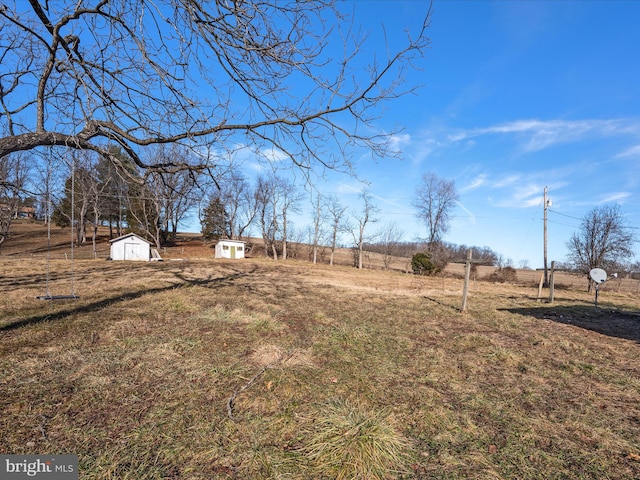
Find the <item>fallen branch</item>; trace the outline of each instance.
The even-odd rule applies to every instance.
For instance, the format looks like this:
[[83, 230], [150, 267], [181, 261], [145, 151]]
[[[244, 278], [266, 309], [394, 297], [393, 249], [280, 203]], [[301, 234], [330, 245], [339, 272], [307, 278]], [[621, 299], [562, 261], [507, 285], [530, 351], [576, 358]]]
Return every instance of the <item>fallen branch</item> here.
[[293, 353], [286, 357], [286, 360], [283, 355], [275, 361], [262, 367], [259, 372], [255, 375], [245, 384], [234, 392], [231, 396], [227, 401], [227, 406], [228, 416], [231, 420], [235, 421], [233, 414], [235, 401], [238, 395], [249, 388], [256, 383], [259, 378], [265, 373], [267, 369], [271, 368], [290, 359], [293, 355]]
[[233, 417], [233, 412], [235, 400], [237, 396], [245, 390], [252, 386], [264, 373], [270, 365], [266, 365], [252, 378], [244, 385], [239, 389], [234, 392], [227, 402], [227, 406], [228, 416], [231, 420], [235, 420]]

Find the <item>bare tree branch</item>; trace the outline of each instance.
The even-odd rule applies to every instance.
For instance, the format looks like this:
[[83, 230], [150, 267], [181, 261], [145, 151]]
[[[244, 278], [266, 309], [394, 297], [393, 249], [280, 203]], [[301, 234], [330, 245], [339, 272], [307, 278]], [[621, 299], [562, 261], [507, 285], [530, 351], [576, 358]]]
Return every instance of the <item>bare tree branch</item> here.
[[433, 253], [437, 250], [437, 246], [441, 244], [443, 235], [449, 230], [450, 213], [458, 199], [458, 195], [456, 190], [454, 181], [443, 179], [431, 172], [423, 174], [421, 182], [416, 191], [416, 197], [413, 202], [413, 206], [416, 208], [418, 218], [424, 222], [428, 230], [427, 244], [429, 249]]
[[[46, 147], [93, 150], [118, 165], [121, 160], [112, 154], [114, 144], [144, 171], [206, 170], [241, 144], [259, 152], [270, 147], [302, 169], [327, 168], [350, 172], [350, 151], [361, 146], [370, 149], [375, 157], [394, 154], [388, 141], [395, 132], [380, 133], [374, 126], [379, 105], [416, 89], [416, 85], [403, 86], [404, 72], [429, 44], [426, 34], [431, 9], [417, 26], [414, 38], [407, 34], [405, 46], [367, 64], [363, 58], [365, 36], [356, 35], [355, 20], [340, 12], [340, 4], [331, 0], [261, 2], [257, 0], [240, 2], [179, 0], [102, 0], [46, 3], [38, 0], [3, 5], [0, 9], [0, 58], [3, 62], [0, 77], [0, 156]], [[150, 145], [176, 143], [195, 150], [215, 148], [219, 158], [202, 157], [196, 162], [162, 161], [146, 163], [144, 151]], [[335, 56], [337, 41], [343, 48], [340, 57]]]
[[636, 240], [635, 236], [626, 226], [623, 213], [619, 205], [602, 205], [592, 209], [582, 219], [580, 230], [574, 233], [567, 243], [569, 264], [586, 274], [593, 268], [607, 268], [620, 265], [633, 257], [633, 245]]

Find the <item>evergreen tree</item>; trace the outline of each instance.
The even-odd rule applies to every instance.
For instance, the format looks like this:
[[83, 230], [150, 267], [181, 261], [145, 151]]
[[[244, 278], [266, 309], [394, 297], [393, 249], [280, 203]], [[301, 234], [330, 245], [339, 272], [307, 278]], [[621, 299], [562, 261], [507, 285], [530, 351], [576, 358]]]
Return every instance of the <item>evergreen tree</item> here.
[[230, 238], [230, 227], [226, 210], [224, 205], [219, 197], [213, 197], [208, 204], [203, 210], [201, 214], [201, 219], [202, 233], [205, 239], [209, 239]]
[[127, 196], [129, 185], [127, 179], [135, 176], [135, 165], [122, 152], [120, 147], [112, 146], [110, 149], [112, 155], [120, 160], [119, 164], [124, 171], [119, 171], [112, 161], [104, 156], [99, 159], [96, 167], [96, 171], [102, 194], [102, 219], [108, 223], [110, 231], [110, 239], [122, 235], [122, 230], [124, 226], [126, 214]]

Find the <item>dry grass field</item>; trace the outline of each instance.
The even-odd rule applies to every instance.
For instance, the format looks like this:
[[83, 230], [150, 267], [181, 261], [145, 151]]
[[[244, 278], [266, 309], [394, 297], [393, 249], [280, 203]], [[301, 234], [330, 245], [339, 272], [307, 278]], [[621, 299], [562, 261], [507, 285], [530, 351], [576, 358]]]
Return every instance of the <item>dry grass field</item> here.
[[[585, 290], [558, 289], [555, 303], [536, 302], [537, 286], [472, 282], [467, 313], [460, 313], [462, 281], [454, 277], [424, 278], [402, 273], [256, 259], [229, 261], [186, 255], [184, 259], [150, 263], [113, 262], [79, 255], [72, 268], [60, 249], [47, 263], [33, 236], [16, 234], [0, 251], [0, 452], [22, 454], [79, 454], [81, 479], [639, 479], [640, 473], [640, 299], [636, 292], [602, 291], [598, 310]], [[36, 300], [48, 286], [52, 294], [67, 294], [72, 280], [78, 300]], [[22, 237], [22, 254], [14, 243]]]

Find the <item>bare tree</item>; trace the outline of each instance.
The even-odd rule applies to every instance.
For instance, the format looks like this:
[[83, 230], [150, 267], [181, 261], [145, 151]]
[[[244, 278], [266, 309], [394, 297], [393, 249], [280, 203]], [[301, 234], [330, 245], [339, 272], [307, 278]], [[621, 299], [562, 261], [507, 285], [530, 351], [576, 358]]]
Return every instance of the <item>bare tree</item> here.
[[288, 230], [287, 235], [287, 241], [288, 245], [287, 252], [287, 258], [293, 258], [295, 259], [300, 258], [300, 253], [301, 247], [304, 243], [305, 235], [305, 229], [299, 229], [292, 225]]
[[[138, 169], [133, 167], [128, 176], [134, 179], [126, 182], [126, 222], [130, 230], [153, 241], [157, 249], [169, 242], [175, 241], [178, 227], [180, 223], [198, 202], [196, 192], [198, 188], [198, 171], [182, 170], [170, 172], [164, 172], [156, 170], [148, 172], [144, 182], [137, 181], [141, 176]], [[191, 153], [178, 145], [159, 145], [152, 148], [149, 153], [155, 157], [159, 163], [166, 163], [171, 161], [188, 162]]]
[[313, 216], [313, 223], [310, 229], [310, 235], [312, 254], [312, 259], [313, 265], [317, 263], [318, 250], [321, 238], [323, 235], [323, 227], [327, 217], [323, 207], [323, 202], [320, 193], [316, 193], [315, 199], [312, 198]]
[[567, 243], [569, 263], [576, 269], [586, 274], [593, 268], [602, 268], [606, 269], [611, 266], [620, 264], [634, 256], [633, 248], [636, 238], [629, 230], [625, 222], [623, 213], [619, 205], [602, 205], [594, 208], [583, 217], [579, 231], [574, 233]]
[[[150, 175], [148, 185], [154, 192], [154, 197], [160, 201], [163, 214], [163, 235], [167, 241], [175, 241], [177, 232], [178, 226], [185, 218], [190, 210], [198, 203], [197, 193], [198, 189], [198, 172], [185, 170], [170, 173], [156, 172]], [[160, 145], [155, 148], [156, 163], [165, 163], [172, 162], [189, 163], [190, 152], [179, 145]]]
[[325, 205], [331, 221], [331, 242], [330, 265], [333, 266], [334, 262], [334, 257], [339, 233], [347, 231], [348, 227], [344, 221], [344, 213], [348, 210], [346, 206], [341, 205], [339, 201], [334, 195], [326, 199]]
[[96, 169], [96, 160], [95, 155], [88, 151], [72, 151], [70, 157], [62, 159], [67, 168], [68, 175], [64, 184], [63, 196], [58, 200], [53, 215], [53, 219], [56, 224], [63, 227], [70, 226], [75, 233], [76, 245], [83, 245], [87, 239], [86, 225], [90, 223], [89, 215], [95, 203], [101, 201], [97, 196], [97, 184], [99, 180], [94, 173]]
[[404, 233], [395, 222], [390, 222], [379, 231], [377, 236], [378, 240], [377, 244], [381, 247], [381, 251], [383, 259], [383, 265], [385, 270], [388, 270], [394, 256], [400, 255], [400, 244], [404, 235]]
[[[100, 174], [100, 167], [101, 159], [91, 152], [87, 151], [82, 152], [72, 152], [72, 164], [70, 168], [70, 177], [67, 181], [65, 191], [66, 195], [60, 204], [59, 209], [63, 215], [67, 215], [69, 221], [73, 220], [76, 236], [76, 245], [83, 245], [87, 240], [87, 226], [91, 225], [91, 239], [94, 258], [97, 258], [97, 236], [99, 226], [102, 220], [103, 210], [109, 201], [110, 184], [113, 178], [103, 179]], [[72, 188], [74, 193], [73, 198], [70, 194]], [[69, 214], [73, 210], [73, 217]]]
[[276, 194], [275, 179], [264, 176], [259, 176], [257, 180], [254, 193], [257, 207], [257, 214], [256, 219], [259, 224], [261, 233], [263, 240], [265, 256], [269, 257], [269, 250], [271, 250], [274, 260], [277, 260], [277, 251], [275, 234], [277, 230], [277, 225], [276, 210], [274, 207], [274, 201]]
[[280, 193], [276, 196], [280, 198], [280, 212], [282, 220], [282, 259], [287, 260], [287, 253], [288, 235], [290, 224], [290, 213], [300, 213], [300, 203], [304, 197], [298, 190], [293, 182], [283, 178], [281, 178], [277, 184], [279, 192]]
[[10, 227], [14, 219], [18, 217], [20, 207], [23, 201], [25, 190], [29, 176], [29, 166], [22, 154], [16, 154], [0, 158], [0, 246], [9, 234]]
[[94, 258], [97, 258], [97, 237], [99, 225], [102, 221], [103, 209], [106, 204], [107, 197], [105, 196], [110, 188], [109, 182], [101, 182], [99, 177], [93, 172], [89, 193], [91, 201], [90, 204], [90, 211], [92, 220], [89, 221], [92, 225], [92, 245]]
[[289, 213], [299, 211], [299, 206], [302, 196], [291, 181], [274, 175], [268, 177], [262, 176], [258, 178], [255, 193], [258, 209], [258, 217], [265, 246], [265, 253], [270, 249], [274, 259], [278, 260], [278, 249], [281, 253], [282, 259], [286, 260], [287, 256], [288, 231], [290, 222]]
[[[356, 20], [342, 13], [338, 0], [325, 0], [264, 2], [260, 1], [111, 0], [63, 1], [31, 0], [0, 4], [0, 63], [0, 157], [45, 146], [93, 150], [119, 165], [122, 161], [109, 147], [115, 144], [145, 172], [187, 169], [211, 170], [239, 144], [259, 152], [268, 149], [305, 170], [321, 167], [349, 171], [350, 148], [364, 146], [378, 156], [393, 154], [390, 141], [394, 132], [381, 133], [373, 125], [382, 103], [414, 90], [414, 85], [403, 86], [404, 73], [430, 44], [426, 36], [431, 6], [421, 21], [417, 16], [413, 35], [405, 32], [405, 44], [396, 51], [386, 50], [386, 56], [374, 55], [368, 63]], [[143, 153], [147, 146], [179, 142], [188, 147], [215, 146], [219, 154], [193, 160], [169, 159], [147, 162]]]
[[[80, 245], [86, 242], [87, 236], [86, 230], [88, 225], [91, 225], [91, 235], [94, 258], [97, 258], [97, 240], [98, 228], [102, 220], [103, 210], [109, 203], [110, 184], [113, 178], [103, 178], [100, 174], [101, 159], [91, 152], [72, 152], [71, 176], [67, 181], [65, 191], [66, 195], [59, 205], [59, 209], [63, 215], [67, 215], [70, 222], [72, 218], [76, 232], [76, 243]], [[71, 188], [75, 190], [72, 198], [70, 194]], [[73, 217], [69, 214], [73, 210]]]
[[418, 218], [424, 222], [428, 231], [427, 243], [430, 250], [434, 249], [441, 243], [443, 235], [449, 230], [449, 223], [451, 210], [453, 209], [458, 198], [454, 182], [443, 179], [432, 173], [425, 173], [422, 177], [421, 181], [416, 191], [416, 197], [413, 204], [417, 211]]
[[228, 224], [229, 234], [231, 239], [241, 239], [245, 232], [253, 222], [257, 212], [256, 196], [245, 176], [238, 171], [233, 169], [230, 174], [220, 179], [218, 195], [226, 213], [226, 220]]
[[152, 241], [157, 249], [160, 249], [166, 237], [166, 231], [162, 228], [166, 225], [165, 220], [164, 200], [160, 194], [160, 189], [153, 188], [153, 184], [162, 181], [154, 175], [160, 175], [155, 171], [149, 178], [150, 182], [141, 185], [136, 183], [129, 184], [126, 200], [127, 201], [126, 220], [129, 229], [133, 232]]
[[525, 270], [531, 270], [531, 268], [528, 259], [520, 259], [518, 262], [518, 268]]
[[368, 190], [363, 190], [360, 195], [363, 202], [362, 211], [352, 216], [356, 222], [357, 226], [351, 230], [354, 240], [354, 247], [355, 263], [358, 269], [363, 269], [363, 260], [364, 246], [368, 239], [365, 235], [365, 228], [371, 223], [377, 222], [378, 219], [373, 216], [378, 213], [378, 208], [374, 205], [372, 197]]

